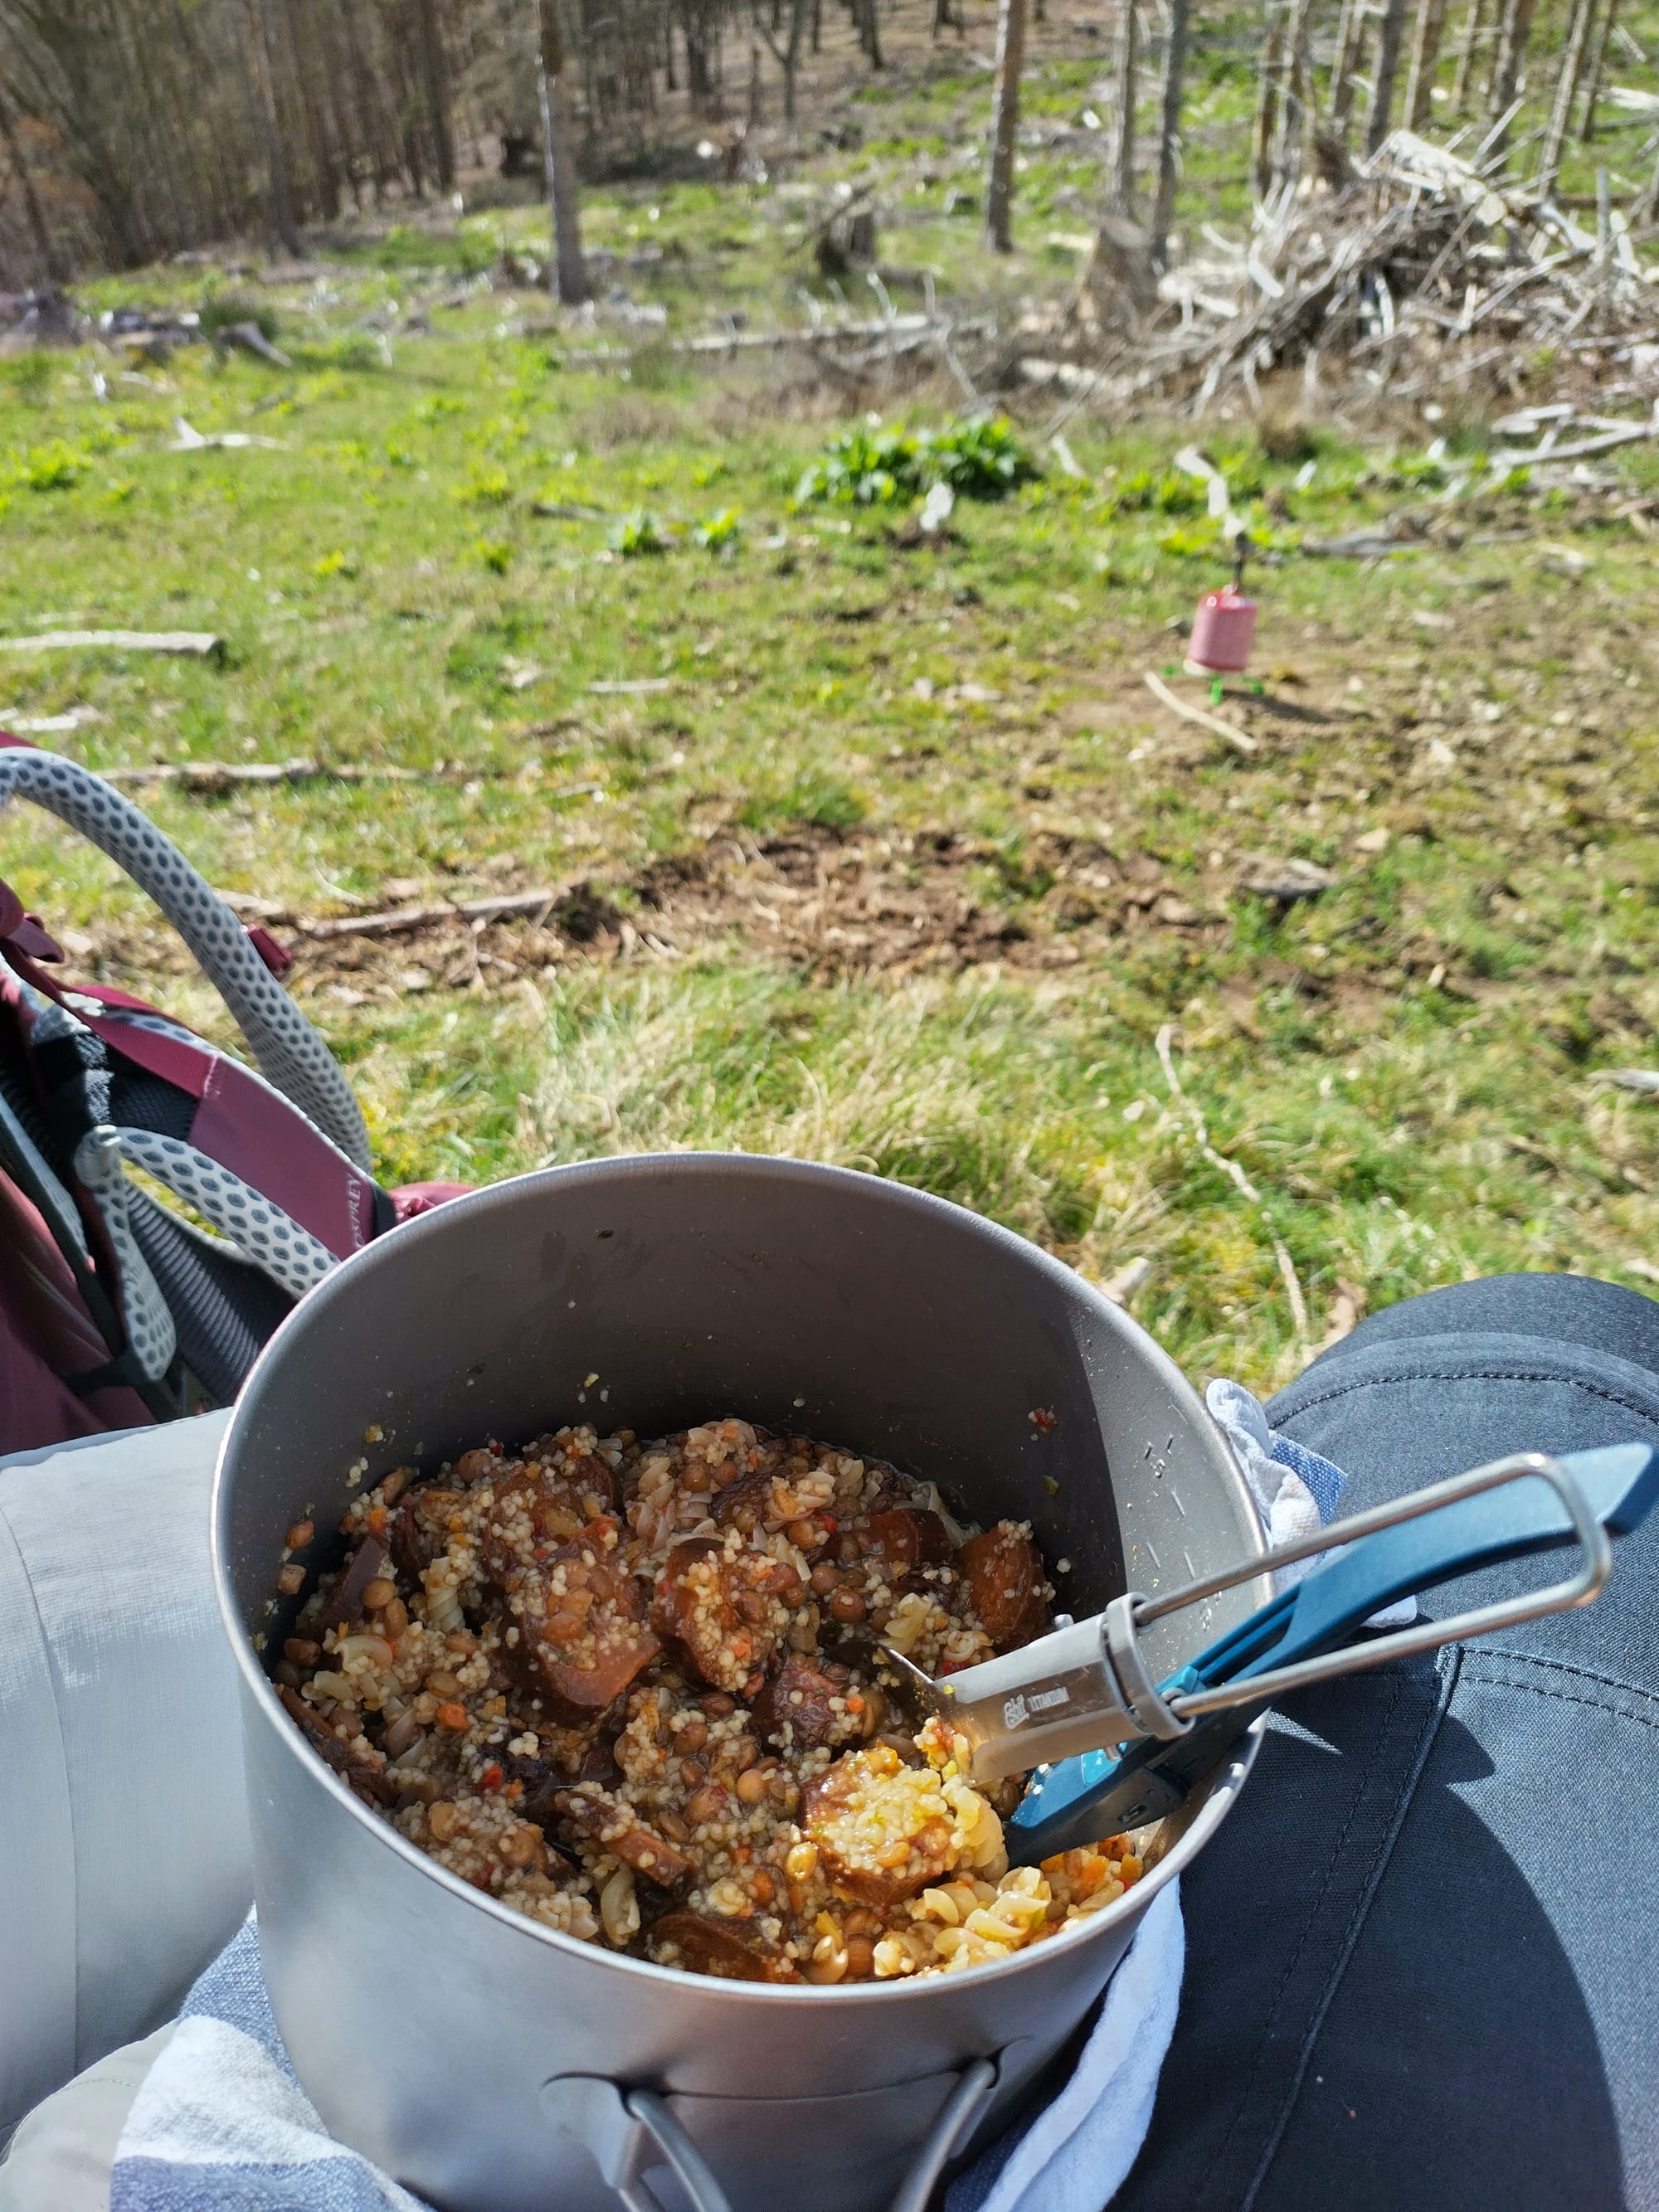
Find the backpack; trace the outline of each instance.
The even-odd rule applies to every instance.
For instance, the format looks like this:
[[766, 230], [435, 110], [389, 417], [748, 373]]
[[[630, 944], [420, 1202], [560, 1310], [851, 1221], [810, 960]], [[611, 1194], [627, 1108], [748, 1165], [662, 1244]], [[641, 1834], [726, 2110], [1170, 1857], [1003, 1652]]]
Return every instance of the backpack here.
[[58, 977], [64, 955], [41, 921], [0, 880], [0, 1454], [112, 1429], [167, 1420], [230, 1402], [264, 1341], [305, 1291], [357, 1248], [466, 1187], [429, 1183], [388, 1192], [374, 1179], [365, 1122], [343, 1071], [279, 981], [292, 958], [262, 927], [247, 927], [138, 808], [89, 770], [0, 732], [0, 802], [28, 798], [84, 835], [139, 884], [176, 927], [236, 1022], [254, 1066], [223, 1052], [173, 1017], [118, 989]]

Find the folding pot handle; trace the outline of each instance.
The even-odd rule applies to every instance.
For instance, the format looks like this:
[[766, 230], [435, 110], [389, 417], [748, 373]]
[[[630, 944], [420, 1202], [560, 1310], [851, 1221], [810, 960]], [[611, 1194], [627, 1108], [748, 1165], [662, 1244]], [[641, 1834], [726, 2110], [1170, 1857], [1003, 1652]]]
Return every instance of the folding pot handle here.
[[626, 2212], [662, 2212], [660, 2201], [643, 2179], [647, 2161], [665, 2160], [683, 2186], [693, 2212], [731, 2212], [726, 2196], [704, 2160], [658, 2093], [640, 2089], [624, 2090], [605, 2077], [564, 2075], [546, 2081], [540, 2094], [544, 2110], [557, 2126], [577, 2137], [591, 2153], [605, 2181], [615, 2191]]
[[[732, 2212], [726, 2192], [661, 2094], [644, 2088], [625, 2088], [603, 2077], [563, 2075], [544, 2083], [540, 2100], [550, 2119], [585, 2144], [626, 2212], [664, 2212], [659, 2199], [644, 2179], [648, 2164], [666, 2163], [681, 2185], [692, 2212]], [[932, 2124], [888, 2212], [925, 2212], [945, 2166], [981, 2118], [999, 2081], [997, 2061], [983, 2057], [967, 2065]]]

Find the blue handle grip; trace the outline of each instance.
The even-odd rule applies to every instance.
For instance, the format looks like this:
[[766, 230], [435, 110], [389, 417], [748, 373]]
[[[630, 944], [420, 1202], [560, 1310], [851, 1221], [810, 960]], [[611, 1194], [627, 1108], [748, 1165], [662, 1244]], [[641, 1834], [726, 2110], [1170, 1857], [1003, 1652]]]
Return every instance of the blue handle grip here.
[[[1165, 1696], [1243, 1680], [1337, 1647], [1386, 1605], [1474, 1571], [1573, 1541], [1571, 1523], [1558, 1493], [1540, 1477], [1528, 1477], [1441, 1508], [1357, 1541], [1214, 1644], [1160, 1686]], [[1175, 1742], [1142, 1741], [1115, 1759], [1103, 1751], [1066, 1760], [1034, 1777], [1005, 1830], [1011, 1860], [1028, 1863], [1111, 1833], [1140, 1826], [1174, 1810], [1241, 1736], [1255, 1709], [1245, 1705], [1206, 1717]], [[1636, 1443], [1563, 1456], [1561, 1464], [1577, 1479], [1597, 1518], [1615, 1539], [1638, 1528], [1659, 1497], [1659, 1450]]]
[[[1187, 1689], [1237, 1680], [1334, 1649], [1376, 1613], [1404, 1596], [1433, 1589], [1481, 1568], [1561, 1547], [1573, 1539], [1571, 1523], [1558, 1492], [1535, 1475], [1468, 1498], [1357, 1541], [1199, 1656], [1172, 1686]], [[1659, 1492], [1659, 1454], [1648, 1445], [1633, 1443], [1568, 1455], [1560, 1463], [1577, 1480], [1596, 1516], [1615, 1538], [1640, 1523]]]

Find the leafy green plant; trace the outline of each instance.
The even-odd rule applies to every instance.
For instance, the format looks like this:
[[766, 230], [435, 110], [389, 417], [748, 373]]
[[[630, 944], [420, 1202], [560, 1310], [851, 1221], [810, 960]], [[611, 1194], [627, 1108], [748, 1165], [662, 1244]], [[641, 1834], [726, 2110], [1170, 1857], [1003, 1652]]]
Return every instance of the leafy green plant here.
[[728, 507], [711, 513], [695, 526], [692, 535], [698, 545], [712, 552], [720, 553], [735, 550], [741, 537], [741, 515], [738, 509]]
[[611, 549], [624, 559], [662, 555], [669, 550], [669, 540], [659, 519], [648, 510], [638, 509], [621, 518], [611, 534]]
[[1206, 517], [1193, 522], [1177, 525], [1161, 533], [1158, 541], [1161, 550], [1177, 557], [1200, 558], [1213, 556], [1221, 542], [1219, 523], [1213, 519]]
[[477, 556], [485, 568], [495, 574], [505, 574], [509, 568], [513, 558], [513, 547], [504, 541], [480, 538], [476, 548]]
[[985, 501], [1000, 499], [1019, 485], [1038, 480], [1042, 471], [1006, 416], [959, 418], [935, 432], [923, 434], [918, 445], [924, 489], [943, 482], [959, 497]]
[[72, 489], [91, 463], [91, 456], [84, 447], [56, 438], [37, 447], [27, 448], [16, 457], [8, 475], [20, 487], [40, 493]]
[[320, 580], [328, 580], [338, 576], [349, 580], [357, 574], [357, 566], [351, 556], [337, 549], [323, 556], [312, 564], [312, 573]]
[[1107, 507], [1107, 514], [1143, 512], [1170, 514], [1192, 513], [1206, 506], [1206, 487], [1199, 480], [1177, 471], [1144, 470], [1129, 473], [1120, 479], [1115, 494]]
[[504, 506], [512, 499], [512, 481], [507, 471], [498, 468], [483, 469], [474, 467], [459, 488], [456, 495], [464, 501], [487, 506]]
[[833, 438], [822, 457], [800, 477], [794, 495], [798, 505], [814, 501], [845, 505], [888, 506], [905, 503], [921, 489], [918, 464], [919, 442], [901, 428], [882, 428], [872, 416]]
[[992, 501], [1042, 475], [1034, 459], [1006, 417], [960, 417], [936, 429], [911, 433], [902, 425], [885, 428], [872, 416], [833, 439], [824, 453], [800, 477], [795, 490], [795, 501], [884, 507], [906, 503], [942, 483], [961, 497]]

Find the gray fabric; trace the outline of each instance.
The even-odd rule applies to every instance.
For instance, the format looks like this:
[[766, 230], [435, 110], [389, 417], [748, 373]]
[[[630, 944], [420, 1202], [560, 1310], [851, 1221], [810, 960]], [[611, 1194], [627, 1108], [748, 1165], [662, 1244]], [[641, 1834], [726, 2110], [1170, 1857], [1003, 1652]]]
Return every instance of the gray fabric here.
[[226, 1413], [0, 1462], [0, 2141], [35, 2103], [78, 2071], [171, 2015], [193, 1978], [232, 1936], [247, 1908], [252, 1887], [233, 1662], [214, 1608], [209, 1565], [208, 1513], [212, 1468]]

